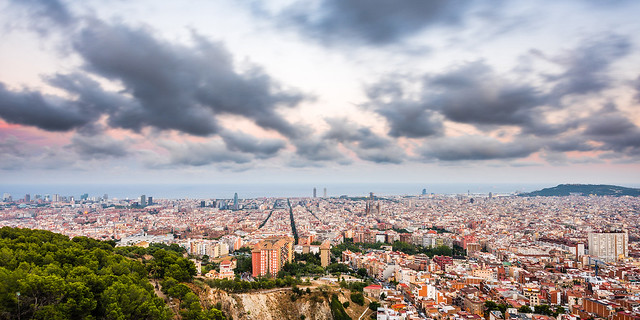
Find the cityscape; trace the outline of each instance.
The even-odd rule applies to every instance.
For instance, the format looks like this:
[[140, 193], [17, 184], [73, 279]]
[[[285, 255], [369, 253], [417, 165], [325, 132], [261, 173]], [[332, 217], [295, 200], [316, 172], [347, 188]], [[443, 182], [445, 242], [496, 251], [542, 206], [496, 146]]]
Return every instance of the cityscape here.
[[32, 319], [153, 320], [640, 320], [640, 54], [640, 0], [503, 1], [441, 0], [296, 0], [138, 1], [0, 0], [0, 320]]
[[[326, 197], [326, 188], [313, 188], [305, 198], [265, 198], [243, 199], [236, 193], [228, 199], [157, 199], [150, 195], [124, 200], [83, 194], [78, 198], [57, 195], [25, 195], [17, 199], [5, 193], [1, 202], [0, 221], [3, 226], [54, 231], [70, 237], [86, 237], [115, 242], [117, 246], [148, 247], [153, 244], [178, 245], [196, 267], [195, 278], [223, 281], [237, 279], [249, 282], [262, 278], [281, 277], [304, 257], [317, 256], [316, 269], [305, 269], [296, 275], [312, 280], [308, 286], [316, 288], [320, 285], [350, 288], [344, 283], [371, 283], [362, 289], [363, 296], [376, 303], [377, 309], [369, 312], [379, 319], [480, 319], [486, 317], [518, 319], [544, 318], [581, 319], [592, 317], [625, 320], [633, 318], [640, 307], [640, 197], [616, 197], [578, 194], [559, 197], [531, 197], [514, 194], [433, 194], [424, 189], [408, 196]], [[246, 306], [244, 311], [221, 308], [226, 313], [249, 319], [249, 311], [260, 318], [270, 316], [268, 311]], [[343, 295], [340, 302], [354, 301], [352, 296]], [[242, 269], [239, 265], [248, 259], [250, 267]]]

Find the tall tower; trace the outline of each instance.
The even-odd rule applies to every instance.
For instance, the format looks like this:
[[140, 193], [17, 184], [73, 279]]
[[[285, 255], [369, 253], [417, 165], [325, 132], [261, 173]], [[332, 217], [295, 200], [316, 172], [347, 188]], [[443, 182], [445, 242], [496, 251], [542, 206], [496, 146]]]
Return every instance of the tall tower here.
[[316, 192], [316, 188], [314, 186], [313, 191], [313, 198], [316, 198], [317, 194]]
[[233, 209], [236, 210], [240, 209], [239, 208], [238, 201], [238, 195], [236, 192], [234, 195]]
[[327, 189], [325, 186], [324, 191], [323, 197], [326, 198], [327, 198]]
[[139, 205], [142, 206], [146, 206], [147, 204], [147, 202], [146, 195], [141, 195], [139, 198]]

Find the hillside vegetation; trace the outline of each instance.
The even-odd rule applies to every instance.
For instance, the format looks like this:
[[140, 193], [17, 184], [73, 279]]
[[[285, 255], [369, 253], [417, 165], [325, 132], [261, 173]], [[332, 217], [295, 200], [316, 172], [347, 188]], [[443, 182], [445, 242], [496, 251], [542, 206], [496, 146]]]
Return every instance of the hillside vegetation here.
[[590, 195], [603, 196], [640, 196], [640, 189], [609, 185], [572, 184], [561, 184], [557, 186], [536, 191], [533, 192], [520, 194], [520, 196], [530, 197], [539, 196], [559, 196], [582, 195], [586, 196]]
[[0, 231], [0, 319], [170, 319], [175, 316], [162, 299], [158, 297], [149, 281], [150, 275], [164, 284], [163, 291], [178, 301], [176, 308], [182, 319], [224, 319], [222, 313], [215, 309], [203, 310], [199, 300], [189, 288], [178, 283], [191, 281], [196, 267], [179, 253], [180, 247], [155, 246], [148, 248], [138, 248], [130, 247], [116, 248], [113, 241], [100, 241], [84, 237], [70, 239], [66, 236], [47, 231], [2, 227]]

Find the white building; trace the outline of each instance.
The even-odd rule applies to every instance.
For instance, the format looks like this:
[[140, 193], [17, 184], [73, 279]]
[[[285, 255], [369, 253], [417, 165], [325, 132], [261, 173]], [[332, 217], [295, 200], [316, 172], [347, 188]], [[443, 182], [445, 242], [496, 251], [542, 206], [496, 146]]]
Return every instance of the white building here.
[[589, 254], [597, 257], [603, 260], [612, 262], [628, 256], [628, 233], [626, 232], [593, 233], [589, 233], [588, 237], [589, 247]]

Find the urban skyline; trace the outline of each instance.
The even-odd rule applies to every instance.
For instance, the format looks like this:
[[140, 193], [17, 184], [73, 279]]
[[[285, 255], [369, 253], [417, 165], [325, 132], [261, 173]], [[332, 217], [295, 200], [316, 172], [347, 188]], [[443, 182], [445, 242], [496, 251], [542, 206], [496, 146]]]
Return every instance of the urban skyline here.
[[638, 58], [637, 54], [640, 4], [633, 1], [583, 1], [493, 4], [472, 2], [375, 1], [364, 8], [362, 2], [323, 0], [314, 2], [278, 1], [268, 3], [225, 1], [187, 6], [177, 1], [121, 3], [52, 1], [2, 1], [3, 43], [0, 58], [0, 162], [1, 184], [91, 183], [122, 184], [144, 181], [148, 183], [293, 183], [303, 181], [326, 184], [366, 182], [385, 183], [600, 183], [628, 185], [639, 181], [640, 136]]

